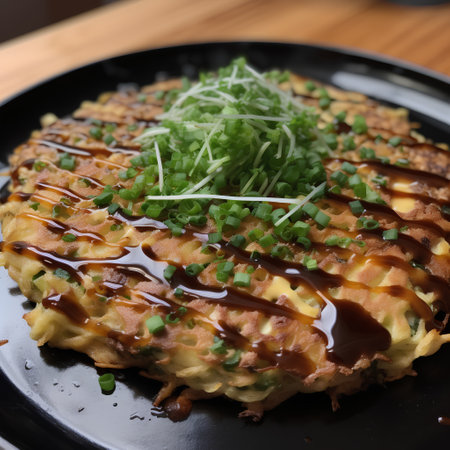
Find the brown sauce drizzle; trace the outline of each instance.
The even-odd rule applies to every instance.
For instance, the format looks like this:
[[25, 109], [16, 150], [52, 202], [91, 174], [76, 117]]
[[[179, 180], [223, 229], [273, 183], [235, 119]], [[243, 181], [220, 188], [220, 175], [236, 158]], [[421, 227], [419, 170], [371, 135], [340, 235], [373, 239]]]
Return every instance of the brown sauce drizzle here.
[[101, 147], [91, 148], [81, 147], [65, 144], [54, 142], [55, 141], [37, 139], [35, 142], [42, 145], [60, 150], [66, 153], [75, 155], [80, 156], [90, 156], [98, 154], [109, 155], [116, 153], [120, 153], [128, 155], [138, 155], [142, 153], [137, 149], [130, 148], [124, 147]]
[[412, 198], [421, 202], [425, 204], [436, 204], [441, 206], [445, 205], [450, 206], [448, 200], [444, 200], [417, 193], [409, 193], [389, 188], [390, 187], [380, 186], [381, 191], [392, 196], [404, 198]]
[[19, 175], [18, 175], [20, 168], [24, 167], [28, 169], [32, 168], [36, 160], [36, 158], [31, 158], [24, 161], [19, 165], [12, 171], [10, 173], [11, 178], [13, 181], [13, 185], [16, 186], [19, 184]]
[[342, 158], [331, 158], [324, 161], [327, 162], [335, 161], [341, 163], [348, 162], [354, 165], [362, 167], [366, 166], [376, 168], [380, 174], [388, 176], [392, 179], [407, 179], [413, 182], [419, 182], [423, 184], [439, 188], [448, 187], [450, 181], [444, 177], [433, 173], [389, 164], [384, 164], [379, 161], [373, 160], [355, 161]]
[[60, 235], [68, 232], [74, 235], [83, 240], [86, 240], [92, 243], [97, 242], [105, 242], [103, 236], [97, 233], [93, 232], [83, 232], [76, 228], [70, 226], [55, 219], [49, 219], [44, 217], [29, 213], [23, 213], [19, 216], [23, 217], [38, 221], [44, 224], [47, 229], [51, 232]]
[[86, 200], [87, 198], [80, 195], [69, 188], [64, 188], [59, 186], [48, 184], [44, 182], [38, 182], [35, 186], [39, 189], [49, 190], [55, 192], [56, 192], [70, 199], [73, 203], [77, 203], [83, 200]]
[[8, 197], [8, 201], [26, 201], [30, 199], [34, 194], [32, 193], [18, 192], [14, 192]]
[[438, 419], [438, 423], [442, 425], [445, 425], [450, 426], [450, 417], [440, 416]]
[[163, 409], [169, 419], [174, 422], [179, 422], [185, 420], [189, 415], [192, 409], [192, 401], [186, 397], [182, 395], [176, 397], [170, 397], [164, 401]]
[[[448, 240], [450, 239], [450, 233], [445, 231], [438, 225], [432, 221], [428, 220], [416, 220], [404, 219], [388, 206], [359, 199], [360, 202], [363, 206], [366, 212], [377, 217], [389, 218], [390, 220], [395, 221], [401, 226], [408, 225], [413, 225], [422, 228], [433, 230], [438, 235]], [[328, 198], [339, 203], [348, 205], [349, 202], [354, 201], [354, 198], [339, 194], [327, 193]]]
[[55, 294], [47, 297], [42, 300], [42, 303], [45, 308], [50, 308], [57, 311], [62, 313], [75, 323], [81, 325], [85, 325], [89, 322], [89, 317], [85, 310], [75, 301], [68, 295], [59, 294]]
[[393, 296], [403, 298], [408, 301], [416, 314], [424, 319], [428, 328], [440, 328], [441, 324], [436, 322], [429, 306], [412, 291], [401, 286], [383, 286], [372, 288], [362, 283], [348, 280], [342, 276], [337, 274], [331, 274], [320, 269], [312, 271], [307, 270], [303, 265], [276, 259], [263, 254], [253, 259], [250, 257], [250, 253], [235, 247], [227, 243], [224, 247], [225, 252], [233, 255], [243, 262], [253, 265], [258, 265], [274, 275], [278, 275], [289, 280], [293, 284], [300, 282], [307, 283], [317, 293], [319, 293], [319, 298], [329, 303], [334, 303], [335, 301], [325, 295], [326, 289], [335, 288], [342, 286], [355, 289], [370, 290], [374, 292], [383, 292]]
[[[332, 302], [323, 297], [326, 304], [319, 319], [313, 319], [287, 307], [252, 296], [244, 291], [228, 287], [224, 289], [203, 285], [194, 277], [190, 277], [178, 266], [170, 281], [170, 285], [173, 289], [180, 287], [189, 297], [206, 299], [206, 301], [225, 305], [232, 308], [258, 311], [269, 316], [282, 316], [309, 324], [313, 321], [312, 326], [328, 340], [328, 351], [335, 360], [344, 365], [352, 366], [358, 357], [364, 355], [371, 357], [378, 351], [386, 350], [390, 344], [390, 334], [360, 306], [356, 307], [344, 300]], [[121, 272], [141, 279], [154, 280], [167, 285], [163, 272], [168, 263], [154, 260], [150, 248], [126, 247], [120, 257], [107, 259], [76, 259], [43, 250], [23, 242], [15, 242], [2, 247], [4, 251], [12, 251], [36, 259], [52, 269], [62, 268], [68, 272], [74, 280], [80, 281], [86, 270], [95, 266], [112, 267]], [[349, 321], [349, 318], [354, 319], [358, 314], [358, 321], [373, 336], [362, 340], [360, 327]], [[306, 280], [306, 274], [302, 274], [291, 267], [286, 267], [283, 274], [289, 278], [300, 276]], [[281, 353], [273, 362], [278, 368], [287, 363]], [[280, 266], [283, 261], [275, 260], [270, 262], [268, 257], [264, 264], [266, 269], [269, 264]], [[328, 285], [335, 286], [338, 281], [335, 277], [327, 277]], [[319, 274], [312, 272], [314, 281], [317, 286], [321, 283]], [[346, 326], [336, 327], [336, 321], [344, 321]], [[230, 339], [229, 330], [223, 329], [219, 334], [223, 333]], [[255, 347], [260, 355], [264, 347]], [[295, 357], [286, 353], [291, 363]], [[257, 262], [262, 266], [264, 258]], [[266, 354], [263, 359], [271, 361]], [[358, 313], [354, 310], [359, 307]], [[358, 339], [351, 337], [357, 335]]]
[[321, 311], [320, 323], [321, 329], [327, 336], [327, 346], [328, 358], [334, 362], [346, 365], [351, 366], [362, 356], [366, 356], [370, 358], [378, 351], [384, 350], [388, 349], [391, 343], [391, 337], [388, 331], [372, 318], [360, 304], [351, 301], [343, 300], [333, 300], [333, 303], [327, 301], [327, 306]]
[[[395, 245], [398, 245], [403, 251], [403, 252], [412, 254], [414, 259], [419, 262], [426, 265], [429, 264], [432, 258], [440, 258], [444, 255], [434, 255], [425, 244], [420, 243], [410, 236], [399, 232], [398, 237], [395, 241]], [[361, 237], [363, 239], [370, 237], [377, 237], [381, 240], [383, 239], [382, 237], [383, 229], [378, 228], [374, 230], [359, 230], [359, 234], [357, 239]]]
[[[29, 159], [24, 161], [20, 164], [12, 171], [10, 175], [13, 182], [13, 186], [17, 186], [19, 184], [18, 179], [18, 172], [21, 167], [25, 167], [30, 170], [33, 166], [33, 165], [37, 158], [32, 158], [34, 159]], [[94, 186], [103, 188], [104, 184], [97, 179], [86, 175], [81, 175], [75, 172], [70, 171], [71, 176], [81, 179], [85, 179], [89, 181]], [[66, 170], [60, 168], [52, 162], [46, 161], [46, 163], [54, 168], [54, 169], [66, 172]]]

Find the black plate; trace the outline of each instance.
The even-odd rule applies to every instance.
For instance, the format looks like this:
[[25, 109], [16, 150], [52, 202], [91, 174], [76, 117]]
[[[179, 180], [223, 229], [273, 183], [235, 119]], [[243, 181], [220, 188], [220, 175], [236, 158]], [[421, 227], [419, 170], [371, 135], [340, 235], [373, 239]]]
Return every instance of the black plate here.
[[[36, 343], [30, 339], [28, 325], [19, 317], [33, 306], [19, 293], [16, 285], [2, 269], [0, 273], [0, 338], [9, 339], [9, 343], [0, 348], [0, 434], [20, 448], [38, 448], [79, 449], [84, 448], [151, 449], [238, 449], [249, 448], [366, 449], [395, 448], [412, 450], [448, 444], [450, 428], [437, 423], [438, 416], [450, 414], [450, 345], [431, 357], [418, 360], [414, 365], [420, 376], [406, 378], [383, 386], [373, 386], [366, 391], [342, 399], [340, 411], [333, 413], [326, 394], [298, 395], [267, 414], [259, 425], [236, 418], [241, 406], [225, 399], [197, 402], [190, 417], [185, 422], [175, 423], [152, 414], [152, 400], [160, 384], [140, 378], [134, 370], [115, 373], [119, 380], [116, 391], [110, 396], [101, 395], [98, 385], [96, 369], [88, 358], [70, 351], [36, 347]], [[39, 117], [50, 111], [60, 116], [71, 113], [83, 99], [95, 99], [100, 92], [115, 89], [119, 83], [147, 84], [160, 77], [186, 75], [194, 78], [199, 70], [213, 69], [228, 63], [234, 56], [245, 55], [257, 69], [286, 68], [343, 88], [358, 90], [387, 103], [408, 107], [413, 119], [423, 123], [423, 133], [437, 141], [448, 141], [449, 109], [449, 82], [446, 77], [396, 61], [346, 50], [306, 45], [255, 42], [197, 44], [151, 50], [118, 57], [80, 68], [43, 83], [13, 98], [0, 107], [2, 161], [6, 163], [7, 155], [39, 125]]]

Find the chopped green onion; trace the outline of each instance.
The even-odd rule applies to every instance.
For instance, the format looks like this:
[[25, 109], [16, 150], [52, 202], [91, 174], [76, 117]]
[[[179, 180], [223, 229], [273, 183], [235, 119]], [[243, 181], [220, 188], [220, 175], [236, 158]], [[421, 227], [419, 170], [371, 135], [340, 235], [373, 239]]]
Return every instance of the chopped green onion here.
[[71, 171], [75, 169], [76, 161], [75, 157], [70, 155], [66, 153], [63, 153], [60, 158], [59, 160], [59, 164], [62, 169]]
[[201, 273], [204, 269], [205, 268], [204, 265], [199, 264], [195, 263], [191, 263], [193, 264], [188, 265], [185, 269], [186, 274], [190, 276], [196, 276]]
[[312, 81], [311, 80], [307, 80], [305, 83], [305, 87], [307, 91], [311, 92], [313, 91], [317, 88], [316, 84]]
[[317, 260], [314, 259], [307, 255], [305, 255], [303, 262], [307, 269], [311, 271], [314, 270], [318, 269], [318, 267]]
[[111, 187], [107, 186], [106, 186], [103, 192], [94, 198], [93, 199], [94, 204], [100, 207], [102, 206], [106, 206], [110, 204], [113, 198], [113, 193]]
[[105, 125], [105, 130], [109, 133], [111, 133], [115, 131], [117, 127], [118, 126], [114, 123], [108, 123], [106, 124]]
[[312, 218], [315, 218], [316, 214], [319, 212], [319, 208], [313, 204], [311, 203], [305, 203], [307, 204], [303, 205], [302, 210]]
[[63, 279], [68, 280], [70, 279], [70, 275], [69, 272], [61, 268], [57, 268], [53, 273], [56, 277]]
[[225, 344], [223, 340], [218, 338], [219, 337], [214, 336], [214, 344], [210, 347], [210, 351], [215, 354], [225, 354], [227, 353], [227, 349]]
[[319, 107], [323, 109], [324, 109], [328, 108], [331, 103], [331, 98], [327, 97], [323, 97], [319, 99]]
[[103, 141], [106, 145], [108, 145], [112, 144], [115, 140], [115, 138], [110, 134], [108, 134], [104, 136]]
[[164, 330], [165, 326], [165, 323], [163, 319], [158, 315], [154, 315], [156, 316], [152, 316], [145, 321], [146, 325], [150, 333], [155, 334], [159, 333]]
[[358, 200], [354, 201], [349, 202], [349, 205], [353, 214], [358, 216], [362, 214], [364, 212], [364, 208], [360, 201]]
[[361, 160], [362, 159], [375, 159], [376, 155], [375, 151], [373, 149], [365, 147], [361, 147], [359, 151]]
[[335, 235], [331, 236], [325, 240], [325, 245], [329, 246], [333, 246], [338, 245], [339, 239], [339, 237]]
[[248, 239], [249, 237], [250, 241], [254, 241], [259, 239], [264, 235], [264, 231], [258, 228], [255, 228], [248, 233]]
[[108, 213], [112, 215], [113, 214], [120, 208], [120, 205], [117, 203], [111, 203], [107, 209]]
[[350, 187], [352, 188], [356, 186], [361, 184], [362, 182], [362, 180], [360, 176], [361, 175], [355, 174], [350, 177], [348, 182]]
[[165, 279], [168, 280], [170, 280], [176, 271], [176, 266], [170, 265], [168, 265], [164, 270], [163, 274]]
[[350, 174], [355, 174], [357, 170], [357, 167], [346, 161], [342, 164], [341, 169], [344, 171]]
[[259, 218], [265, 221], [267, 221], [271, 219], [272, 207], [270, 204], [262, 203], [260, 203], [254, 212], [255, 217]]
[[410, 163], [408, 159], [403, 158], [399, 158], [395, 163], [395, 165], [402, 166], [406, 166], [410, 164], [408, 163]]
[[76, 235], [72, 234], [73, 233], [69, 233], [64, 235], [63, 235], [61, 239], [65, 242], [73, 242], [77, 239]]
[[402, 138], [398, 136], [394, 136], [396, 137], [393, 137], [388, 140], [388, 144], [394, 147], [396, 147], [402, 142]]
[[174, 292], [174, 295], [178, 297], [181, 297], [185, 294], [184, 293], [183, 289], [179, 288], [176, 288]]
[[226, 261], [219, 263], [217, 267], [217, 271], [222, 272], [230, 273], [233, 271], [234, 267], [234, 263], [230, 261]]
[[93, 138], [97, 140], [101, 140], [103, 136], [103, 132], [102, 132], [101, 128], [97, 127], [92, 127], [91, 129], [90, 127], [89, 133]]
[[251, 283], [251, 279], [250, 275], [246, 273], [239, 272], [234, 274], [233, 284], [236, 286], [245, 287], [249, 287]]
[[246, 242], [246, 240], [244, 236], [237, 234], [231, 237], [230, 241], [229, 241], [231, 245], [236, 246], [234, 247], [242, 248]]
[[360, 217], [357, 222], [357, 224], [359, 224], [364, 228], [368, 230], [373, 230], [379, 228], [380, 225], [378, 221], [374, 219], [362, 217]]
[[335, 115], [335, 120], [336, 118], [337, 122], [344, 122], [346, 118], [346, 111], [341, 111]]
[[275, 244], [278, 241], [271, 234], [267, 234], [258, 240], [259, 245], [260, 245], [265, 248]]
[[356, 147], [356, 145], [354, 141], [352, 136], [346, 136], [343, 140], [343, 150], [345, 151], [354, 150]]
[[106, 373], [100, 376], [99, 375], [98, 381], [102, 391], [105, 392], [110, 392], [114, 390], [115, 388], [115, 378], [113, 374], [111, 373]]
[[225, 225], [228, 225], [235, 229], [239, 228], [239, 227], [241, 223], [241, 219], [232, 216], [228, 216], [225, 221]]
[[179, 322], [180, 322], [180, 318], [175, 316], [175, 314], [176, 313], [172, 312], [168, 314], [167, 313], [165, 320], [166, 323], [171, 324], [175, 324]]
[[215, 233], [209, 233], [208, 235], [208, 239], [207, 243], [209, 244], [213, 244], [218, 243], [222, 240], [222, 233], [218, 232], [213, 232]]
[[340, 186], [345, 186], [348, 180], [348, 176], [343, 173], [344, 172], [338, 171], [336, 171], [331, 174], [330, 179], [337, 182]]
[[297, 238], [297, 243], [301, 244], [307, 251], [311, 246], [311, 240], [306, 237], [303, 237], [301, 236]]
[[362, 134], [366, 133], [368, 129], [365, 118], [361, 115], [355, 115], [352, 127], [352, 130], [357, 134]]
[[234, 353], [231, 357], [224, 361], [225, 362], [221, 365], [223, 366], [225, 370], [230, 371], [237, 367], [240, 361], [241, 357], [241, 351], [236, 349]]
[[33, 163], [33, 170], [38, 171], [36, 172], [40, 172], [48, 165], [43, 161], [38, 160]]
[[372, 180], [373, 183], [381, 186], [385, 186], [387, 185], [387, 181], [385, 177], [381, 175], [376, 175]]
[[296, 221], [293, 225], [291, 229], [294, 235], [298, 237], [302, 236], [306, 236], [309, 233], [310, 229], [310, 225], [302, 221]]
[[392, 228], [393, 229], [384, 230], [382, 234], [384, 240], [397, 240], [398, 238], [398, 229]]
[[314, 219], [316, 223], [323, 227], [326, 227], [329, 223], [331, 219], [331, 217], [319, 210], [315, 216]]
[[36, 211], [37, 211], [37, 210], [40, 205], [40, 203], [39, 202], [35, 202], [29, 205], [30, 207], [31, 208]]
[[40, 271], [36, 273], [36, 274], [32, 276], [32, 281], [34, 281], [42, 276], [46, 274], [45, 270], [40, 270]]

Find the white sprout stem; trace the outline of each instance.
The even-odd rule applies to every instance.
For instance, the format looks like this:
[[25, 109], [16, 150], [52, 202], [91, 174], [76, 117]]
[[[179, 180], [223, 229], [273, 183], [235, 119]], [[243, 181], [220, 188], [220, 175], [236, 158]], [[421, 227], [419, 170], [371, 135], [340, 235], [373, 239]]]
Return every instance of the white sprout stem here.
[[276, 155], [276, 159], [277, 159], [281, 158], [282, 154], [283, 146], [282, 148], [283, 142], [283, 135], [281, 135], [279, 140], [277, 153]]
[[163, 169], [161, 157], [158, 144], [156, 140], [154, 144], [156, 156], [157, 160], [158, 168], [159, 187], [161, 193], [162, 192], [164, 183], [163, 174]]
[[259, 164], [264, 153], [266, 149], [270, 146], [271, 142], [270, 141], [266, 141], [261, 147], [254, 161], [253, 167], [254, 165], [255, 169]]
[[188, 97], [192, 96], [193, 93], [196, 93], [204, 91], [210, 89], [209, 87], [207, 88], [203, 88], [202, 90], [202, 85], [199, 83], [193, 86], [187, 91], [181, 94], [177, 99], [172, 105], [169, 111], [169, 112], [173, 110], [175, 108], [183, 103]]
[[139, 142], [140, 142], [146, 138], [155, 136], [159, 135], [168, 134], [170, 131], [170, 129], [163, 127], [155, 127], [146, 131], [142, 134], [133, 140]]
[[220, 166], [216, 171], [212, 173], [203, 179], [198, 183], [191, 188], [187, 190], [184, 194], [189, 194], [193, 193], [197, 191], [201, 188], [217, 175], [222, 169]]
[[213, 161], [211, 165], [207, 170], [207, 172], [208, 174], [216, 170], [217, 168], [222, 166], [222, 165], [230, 160], [230, 156], [228, 155], [218, 160]]
[[274, 228], [278, 226], [296, 212], [306, 203], [319, 191], [326, 185], [326, 182], [323, 182], [323, 183], [314, 189], [305, 197], [291, 210], [286, 214], [279, 219], [274, 225]]
[[266, 177], [263, 182], [259, 190], [258, 191], [259, 194], [262, 194], [265, 188], [267, 187], [268, 183], [268, 177]]
[[277, 87], [277, 86], [271, 83], [267, 82], [261, 74], [249, 66], [245, 64], [245, 68], [256, 77], [259, 81], [263, 83], [264, 86], [273, 92], [277, 93], [281, 97], [289, 104], [291, 104], [301, 111], [306, 110], [307, 106], [301, 103], [292, 96], [289, 95], [285, 92]]
[[208, 154], [211, 162], [213, 159], [211, 151], [209, 144], [211, 138], [221, 125], [222, 121], [218, 121], [208, 134], [205, 139], [205, 141], [198, 154], [194, 162], [194, 165], [189, 174], [191, 176], [198, 164], [205, 150], [208, 150]]
[[238, 66], [236, 65], [234, 65], [232, 73], [230, 77], [229, 76], [228, 85], [228, 89], [230, 89], [234, 82], [235, 78], [236, 75], [238, 70]]
[[331, 149], [326, 142], [321, 132], [316, 130], [314, 130], [314, 133], [317, 138], [321, 144], [325, 146], [330, 154], [331, 150]]
[[244, 194], [246, 193], [248, 189], [250, 189], [254, 181], [260, 172], [256, 171], [255, 172], [250, 178], [246, 184], [243, 188], [242, 190], [242, 194]]
[[263, 194], [264, 196], [269, 194], [272, 190], [282, 173], [284, 166], [277, 172], [277, 173], [272, 180], [270, 184]]
[[226, 119], [251, 119], [267, 121], [284, 122], [288, 122], [292, 119], [288, 117], [284, 118], [285, 117], [276, 117], [260, 115], [250, 114], [220, 114], [222, 115], [218, 115], [218, 117]]
[[197, 199], [209, 199], [226, 200], [248, 202], [268, 202], [288, 204], [298, 204], [304, 200], [297, 198], [287, 198], [269, 197], [233, 196], [210, 194], [186, 194], [173, 195], [163, 195], [159, 196], [147, 195], [145, 199], [150, 200], [170, 201], [174, 200]]
[[290, 145], [288, 155], [287, 153], [287, 158], [288, 158], [293, 155], [292, 154], [294, 150], [295, 146], [295, 137], [290, 129], [284, 124], [283, 123], [282, 127], [288, 137], [290, 141]]

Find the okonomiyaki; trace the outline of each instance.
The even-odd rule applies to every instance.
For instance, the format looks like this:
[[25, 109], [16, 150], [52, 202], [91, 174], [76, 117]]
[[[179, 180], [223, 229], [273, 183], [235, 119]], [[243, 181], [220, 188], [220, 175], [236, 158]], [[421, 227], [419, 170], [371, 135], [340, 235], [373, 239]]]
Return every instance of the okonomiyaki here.
[[413, 373], [413, 360], [436, 352], [450, 337], [444, 332], [450, 310], [449, 280], [450, 154], [445, 144], [436, 144], [420, 134], [405, 109], [387, 107], [358, 93], [344, 91], [285, 71], [259, 73], [241, 58], [213, 73], [202, 73], [197, 81], [178, 79], [158, 82], [138, 90], [129, 87], [102, 94], [97, 101], [86, 101], [69, 117], [43, 116], [42, 126], [10, 156], [10, 196], [0, 208], [3, 238], [0, 261], [23, 292], [37, 306], [24, 316], [38, 344], [76, 350], [90, 356], [99, 368], [139, 367], [143, 375], [164, 383], [155, 404], [169, 401], [176, 421], [186, 416], [192, 399], [226, 396], [245, 405], [241, 415], [259, 419], [263, 413], [297, 393], [327, 391], [336, 409], [339, 396], [360, 390], [371, 383], [394, 380]]

